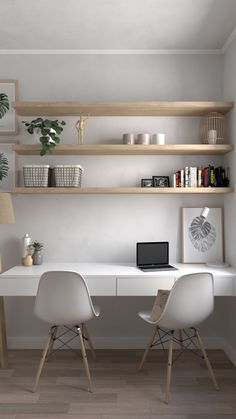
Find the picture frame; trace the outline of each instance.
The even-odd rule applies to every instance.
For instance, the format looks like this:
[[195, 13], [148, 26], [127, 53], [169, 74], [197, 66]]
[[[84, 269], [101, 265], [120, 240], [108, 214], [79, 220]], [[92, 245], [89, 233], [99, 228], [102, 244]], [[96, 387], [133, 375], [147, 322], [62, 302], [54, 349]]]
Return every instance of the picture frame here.
[[0, 192], [10, 192], [15, 188], [16, 182], [15, 158], [15, 154], [12, 148], [12, 144], [0, 143], [0, 153], [4, 153], [8, 161], [9, 167], [9, 171], [7, 177], [0, 181]]
[[202, 206], [197, 208], [182, 208], [182, 263], [197, 263], [218, 262], [222, 263], [223, 259], [223, 212], [222, 208], [210, 208], [207, 218], [201, 217]]
[[[3, 109], [2, 116], [0, 119], [0, 135], [17, 135], [19, 130], [16, 112], [12, 107], [12, 102], [18, 100], [18, 80], [0, 80], [0, 94], [6, 95], [9, 103], [9, 110], [4, 109], [4, 105], [2, 108]], [[0, 104], [0, 111], [1, 109], [1, 102]], [[1, 110], [0, 115], [1, 117]]]
[[169, 176], [153, 176], [152, 179], [153, 187], [166, 188], [170, 186]]
[[147, 188], [153, 187], [153, 184], [152, 179], [141, 179], [141, 187], [149, 187]]

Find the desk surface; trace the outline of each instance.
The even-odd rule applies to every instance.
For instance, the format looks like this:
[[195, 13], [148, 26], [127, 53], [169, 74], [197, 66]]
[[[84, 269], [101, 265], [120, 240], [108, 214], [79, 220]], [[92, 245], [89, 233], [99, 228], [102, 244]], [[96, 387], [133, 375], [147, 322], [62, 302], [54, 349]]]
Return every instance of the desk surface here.
[[91, 263], [44, 263], [43, 265], [30, 267], [16, 266], [5, 272], [0, 275], [0, 295], [5, 296], [36, 296], [40, 276], [46, 271], [57, 270], [74, 271], [83, 275], [87, 283], [92, 296], [152, 296], [156, 295], [158, 289], [171, 289], [177, 278], [183, 275], [196, 272], [211, 272], [214, 277], [214, 291], [216, 296], [232, 296], [236, 295], [236, 270], [232, 268], [217, 269], [209, 268], [205, 265], [191, 264], [176, 264], [177, 270], [146, 272], [141, 271], [133, 264]]
[[56, 270], [75, 271], [86, 277], [93, 276], [98, 276], [133, 277], [155, 277], [159, 276], [164, 277], [174, 277], [176, 278], [183, 275], [195, 272], [211, 272], [215, 276], [227, 276], [236, 275], [236, 269], [230, 267], [217, 269], [208, 267], [204, 264], [173, 264], [179, 270], [144, 272], [137, 268], [134, 264], [122, 263], [87, 263], [47, 263], [37, 266], [35, 265], [31, 267], [20, 266], [16, 266], [1, 274], [0, 279], [14, 277], [24, 277], [28, 276], [33, 277], [39, 277], [46, 271]]

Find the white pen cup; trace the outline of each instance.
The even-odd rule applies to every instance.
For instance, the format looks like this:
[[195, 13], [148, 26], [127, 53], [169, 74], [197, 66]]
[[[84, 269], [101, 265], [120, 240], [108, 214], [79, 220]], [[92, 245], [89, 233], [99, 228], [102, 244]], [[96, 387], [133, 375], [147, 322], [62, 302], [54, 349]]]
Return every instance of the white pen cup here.
[[137, 137], [137, 144], [141, 144], [146, 145], [150, 144], [151, 136], [149, 133], [141, 133], [143, 134], [138, 134]]
[[165, 144], [165, 134], [163, 133], [156, 133], [152, 135], [152, 144], [157, 144], [161, 145]]
[[131, 133], [127, 133], [123, 134], [123, 144], [132, 145], [130, 144], [135, 144], [135, 134]]
[[208, 133], [208, 143], [211, 144], [216, 144], [217, 140], [217, 131], [213, 129], [211, 130], [209, 130]]

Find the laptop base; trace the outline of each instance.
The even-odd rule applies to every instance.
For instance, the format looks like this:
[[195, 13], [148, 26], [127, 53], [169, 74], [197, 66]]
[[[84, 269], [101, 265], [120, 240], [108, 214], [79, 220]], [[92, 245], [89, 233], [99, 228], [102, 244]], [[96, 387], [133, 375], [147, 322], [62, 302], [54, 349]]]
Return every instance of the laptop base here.
[[154, 267], [137, 267], [144, 272], [148, 272], [161, 271], [178, 270], [179, 269], [171, 265], [164, 265], [166, 266]]

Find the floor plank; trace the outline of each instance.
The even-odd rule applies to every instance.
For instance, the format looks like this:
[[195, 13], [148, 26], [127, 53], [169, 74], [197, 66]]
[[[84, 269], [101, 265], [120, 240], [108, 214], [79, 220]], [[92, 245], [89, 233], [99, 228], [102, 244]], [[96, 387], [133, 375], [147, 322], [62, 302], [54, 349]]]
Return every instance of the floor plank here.
[[171, 399], [168, 406], [163, 402], [164, 398], [166, 373], [166, 357], [161, 351], [152, 350], [142, 372], [136, 370], [142, 355], [142, 351], [136, 350], [111, 350], [97, 351], [97, 359], [95, 363], [88, 354], [94, 392], [87, 392], [87, 382], [81, 359], [77, 352], [63, 350], [56, 354], [46, 364], [39, 385], [38, 392], [33, 394], [31, 390], [41, 353], [35, 350], [25, 350], [23, 351], [10, 351], [9, 358], [9, 368], [0, 372], [0, 419], [214, 419], [236, 419], [236, 369], [222, 350], [208, 351], [220, 388], [220, 392], [215, 391], [201, 358], [197, 358], [187, 353], [174, 365], [171, 389]]

